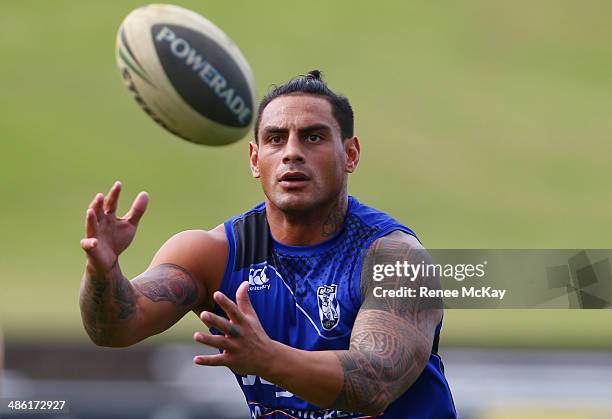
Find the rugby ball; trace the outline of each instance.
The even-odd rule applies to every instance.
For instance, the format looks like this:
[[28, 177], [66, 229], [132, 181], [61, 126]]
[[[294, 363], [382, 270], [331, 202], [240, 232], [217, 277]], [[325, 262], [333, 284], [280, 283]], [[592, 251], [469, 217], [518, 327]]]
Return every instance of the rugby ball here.
[[253, 119], [256, 96], [254, 75], [246, 59], [238, 48], [225, 33], [204, 17], [190, 10], [173, 5], [154, 4], [134, 9], [123, 21], [118, 31], [116, 42], [116, 60], [124, 83], [142, 109], [156, 122], [164, 128], [179, 137], [194, 143], [209, 145], [225, 145], [239, 140], [246, 135]]

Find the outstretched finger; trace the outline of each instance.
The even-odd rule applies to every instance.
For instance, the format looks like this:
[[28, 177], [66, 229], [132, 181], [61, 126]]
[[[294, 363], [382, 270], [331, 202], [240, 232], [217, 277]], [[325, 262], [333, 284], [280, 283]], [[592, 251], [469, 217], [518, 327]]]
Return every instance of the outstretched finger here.
[[200, 355], [194, 357], [194, 362], [199, 365], [214, 366], [228, 366], [228, 362], [227, 358], [225, 354], [216, 354], [212, 355]]
[[236, 346], [231, 340], [224, 336], [208, 334], [197, 332], [194, 335], [194, 340], [200, 343], [219, 349], [232, 349]]
[[116, 181], [111, 188], [105, 199], [104, 204], [104, 212], [107, 214], [115, 214], [117, 208], [119, 196], [121, 191], [122, 186], [120, 181]]
[[135, 226], [137, 226], [142, 216], [146, 210], [148, 203], [149, 197], [146, 192], [141, 192], [135, 199], [130, 209], [125, 218], [129, 222]]
[[226, 334], [229, 334], [229, 330], [231, 325], [230, 321], [223, 317], [217, 315], [208, 311], [204, 311], [200, 314], [200, 318], [209, 328], [213, 327]]
[[249, 281], [244, 281], [239, 287], [236, 293], [236, 300], [237, 306], [240, 311], [245, 314], [256, 314], [256, 313], [250, 301], [248, 292], [249, 286]]
[[93, 208], [98, 198], [99, 193], [97, 193], [92, 200], [89, 205], [88, 208]]
[[97, 193], [91, 203], [89, 207], [90, 208], [94, 211], [97, 218], [100, 219], [103, 215], [103, 209], [104, 195], [101, 193]]
[[92, 208], [88, 208], [86, 212], [86, 236], [87, 238], [91, 238], [96, 236], [98, 231], [98, 223], [96, 215], [93, 209]]
[[239, 310], [237, 305], [221, 292], [217, 290], [213, 296], [214, 301], [219, 305], [228, 316], [231, 321], [239, 324], [243, 322], [244, 317], [243, 313]]

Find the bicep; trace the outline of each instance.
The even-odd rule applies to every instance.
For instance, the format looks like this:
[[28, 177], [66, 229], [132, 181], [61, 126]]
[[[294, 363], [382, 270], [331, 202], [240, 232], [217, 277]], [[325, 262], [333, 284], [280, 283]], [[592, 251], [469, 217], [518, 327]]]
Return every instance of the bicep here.
[[373, 243], [369, 249], [364, 259], [360, 279], [360, 283], [362, 295], [362, 304], [358, 316], [363, 315], [369, 310], [378, 310], [387, 313], [400, 323], [405, 323], [416, 328], [420, 333], [433, 341], [435, 330], [442, 317], [442, 303], [441, 299], [423, 296], [422, 289], [435, 290], [440, 289], [440, 281], [434, 270], [433, 276], [425, 276], [422, 267], [432, 263], [430, 255], [413, 236], [398, 231], [382, 238]]
[[131, 282], [137, 293], [138, 306], [142, 330], [149, 334], [157, 334], [169, 328], [200, 302], [204, 300], [207, 293], [206, 289], [194, 278], [192, 274], [181, 266], [169, 263], [165, 263], [154, 266], [135, 278]]
[[131, 281], [137, 293], [140, 322], [149, 335], [159, 333], [170, 327], [191, 310], [200, 311], [210, 307], [212, 293], [216, 290], [223, 272], [227, 255], [226, 246], [221, 238], [213, 232], [191, 230], [177, 234], [167, 241], [157, 253], [148, 269]]

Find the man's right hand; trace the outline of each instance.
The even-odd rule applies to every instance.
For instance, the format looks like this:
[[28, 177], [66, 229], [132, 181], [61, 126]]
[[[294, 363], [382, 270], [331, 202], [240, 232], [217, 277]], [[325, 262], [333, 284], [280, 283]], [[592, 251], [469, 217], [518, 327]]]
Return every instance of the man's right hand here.
[[106, 274], [117, 265], [118, 257], [131, 243], [135, 235], [138, 223], [147, 208], [148, 200], [148, 194], [144, 192], [139, 193], [125, 217], [117, 218], [116, 212], [122, 184], [118, 180], [111, 188], [106, 197], [101, 193], [97, 194], [89, 206], [86, 213], [86, 238], [82, 239], [80, 243], [87, 256], [89, 266], [94, 269], [100, 274]]

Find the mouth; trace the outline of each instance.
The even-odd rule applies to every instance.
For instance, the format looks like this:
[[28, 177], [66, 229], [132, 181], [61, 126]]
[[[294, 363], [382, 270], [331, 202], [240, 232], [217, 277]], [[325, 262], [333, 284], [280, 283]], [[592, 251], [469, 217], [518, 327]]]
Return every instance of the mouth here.
[[284, 186], [292, 188], [293, 187], [298, 187], [306, 185], [310, 181], [310, 177], [304, 173], [295, 171], [291, 171], [289, 172], [285, 172], [282, 176], [278, 178], [279, 183]]

